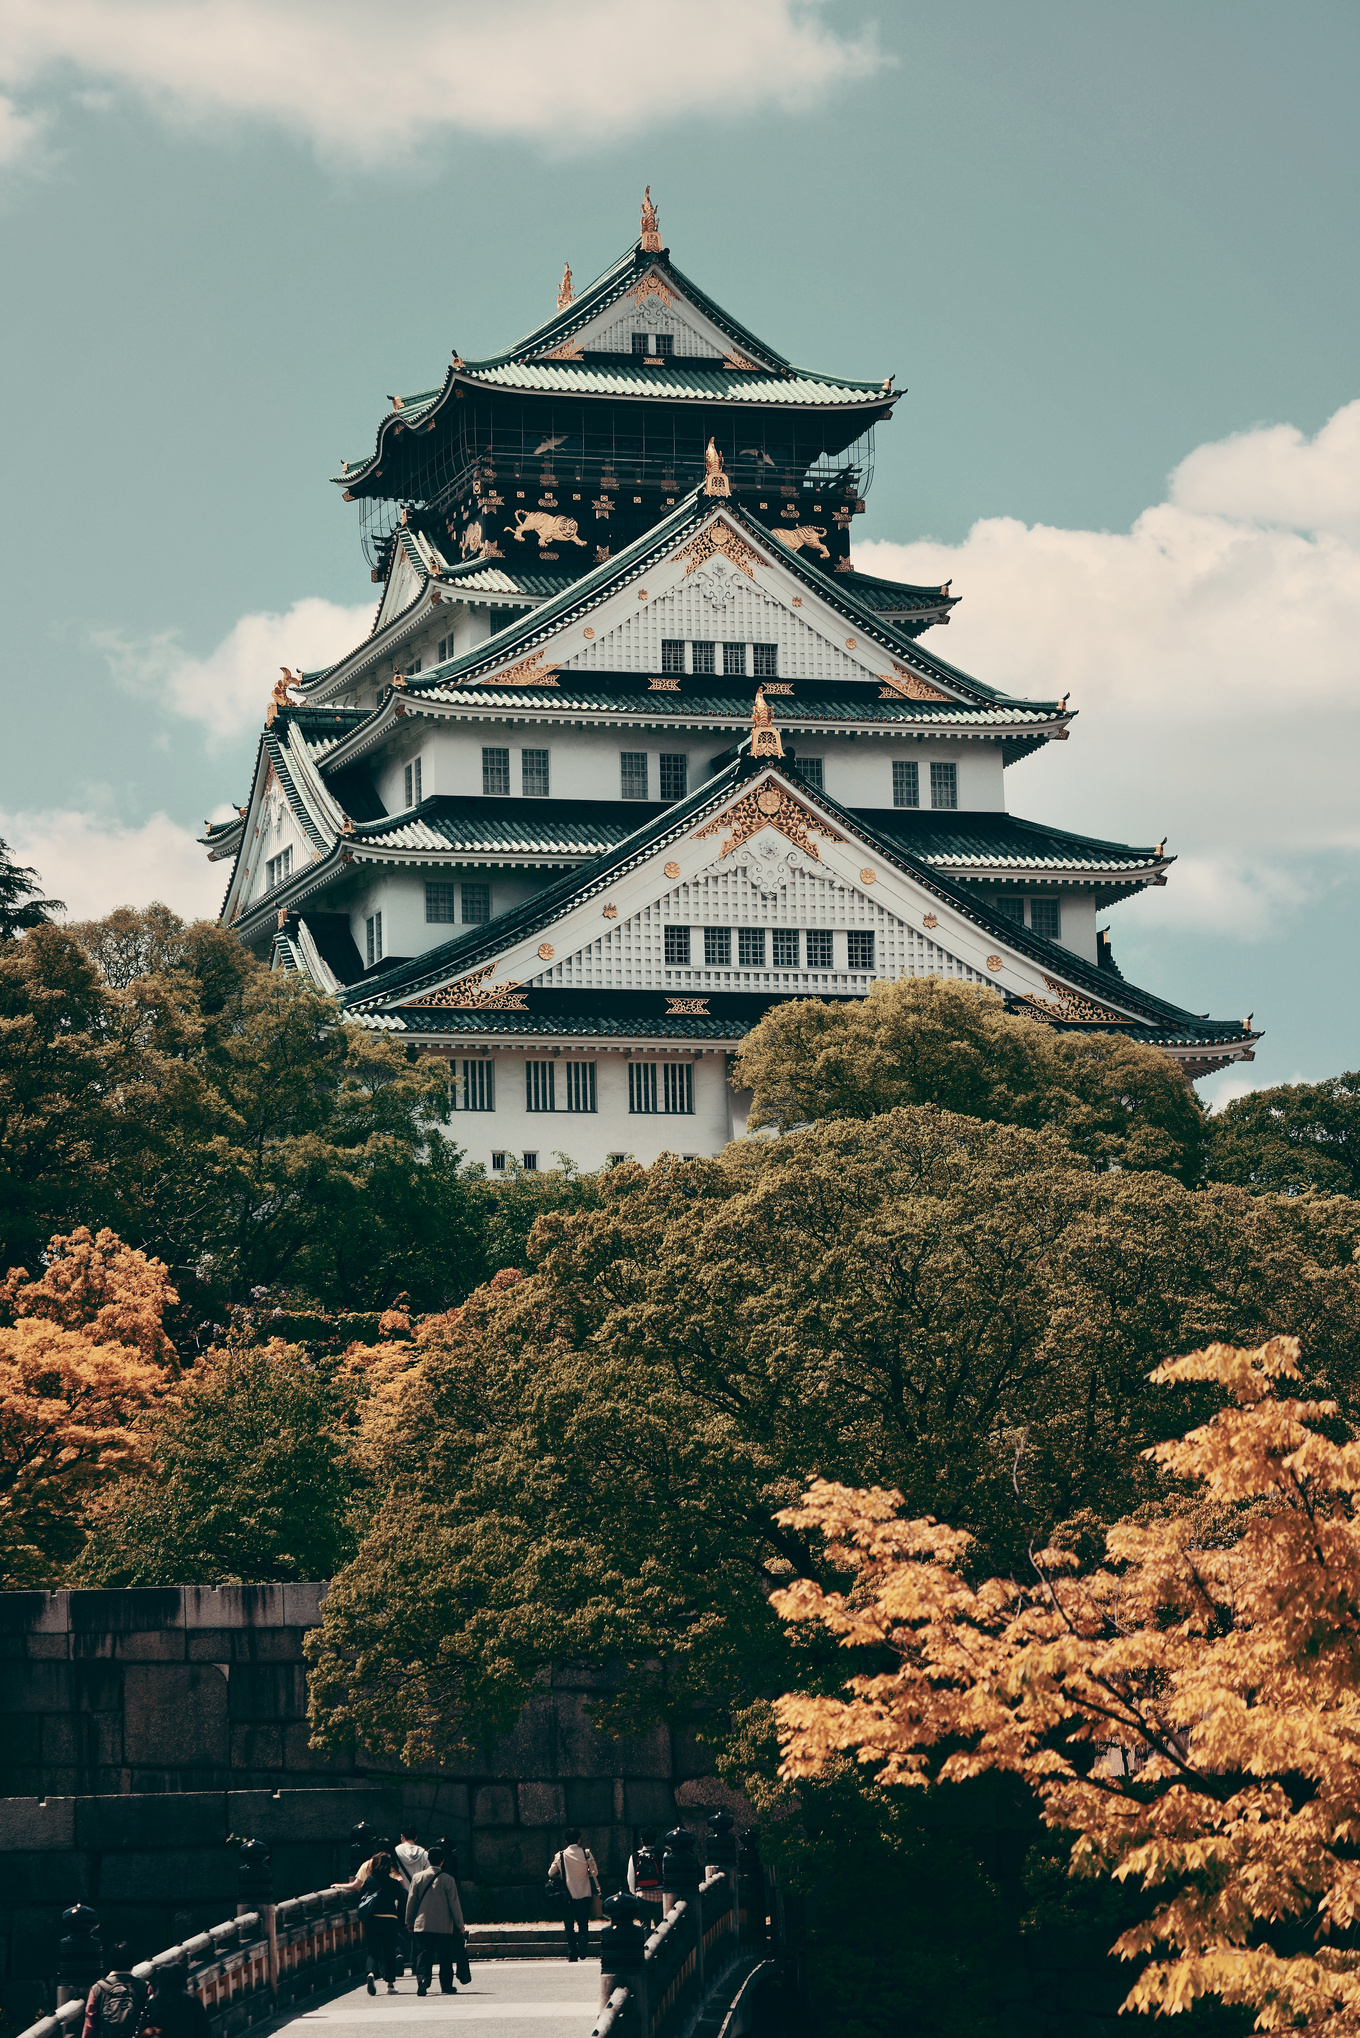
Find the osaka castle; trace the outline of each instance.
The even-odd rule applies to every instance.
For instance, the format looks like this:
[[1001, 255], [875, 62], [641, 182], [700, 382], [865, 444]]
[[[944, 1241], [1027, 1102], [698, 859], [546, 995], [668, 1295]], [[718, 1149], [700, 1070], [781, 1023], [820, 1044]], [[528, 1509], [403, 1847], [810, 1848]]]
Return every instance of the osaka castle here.
[[454, 354], [435, 387], [389, 398], [371, 450], [334, 478], [356, 513], [378, 598], [370, 634], [327, 670], [282, 673], [269, 700], [248, 801], [201, 839], [231, 869], [222, 918], [257, 955], [336, 996], [344, 1021], [449, 1061], [459, 1144], [490, 1170], [714, 1153], [745, 1129], [748, 1100], [728, 1083], [734, 1053], [772, 1003], [863, 998], [878, 981], [931, 974], [990, 987], [1013, 1008], [1062, 1029], [1113, 1029], [1158, 1047], [1192, 1079], [1253, 1055], [1250, 1023], [1200, 1017], [1124, 980], [1101, 922], [1109, 907], [1169, 878], [1164, 844], [1138, 846], [1077, 836], [1010, 812], [1009, 783], [1042, 746], [1068, 741], [1075, 718], [1065, 699], [1018, 699], [963, 671], [935, 649], [962, 591], [898, 583], [858, 570], [851, 538], [873, 477], [875, 438], [901, 399], [891, 379], [847, 379], [794, 366], [675, 266], [648, 193], [637, 242], [584, 290], [565, 272], [552, 316], [505, 352], [480, 361]]

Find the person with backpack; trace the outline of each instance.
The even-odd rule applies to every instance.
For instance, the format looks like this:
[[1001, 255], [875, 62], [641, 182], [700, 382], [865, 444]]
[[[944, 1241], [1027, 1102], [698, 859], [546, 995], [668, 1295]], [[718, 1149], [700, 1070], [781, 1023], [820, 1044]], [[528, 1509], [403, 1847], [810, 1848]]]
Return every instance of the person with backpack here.
[[589, 1849], [583, 1846], [579, 1829], [571, 1829], [565, 1834], [563, 1847], [554, 1857], [549, 1869], [548, 1886], [562, 1901], [569, 1962], [574, 1962], [589, 1951], [589, 1920], [594, 1900], [600, 1893], [597, 1866]]
[[639, 1831], [636, 1845], [629, 1858], [627, 1870], [627, 1887], [630, 1892], [646, 1903], [660, 1906], [662, 1902], [662, 1861], [655, 1831], [643, 1828]]
[[406, 1900], [406, 1886], [391, 1852], [379, 1852], [363, 1865], [353, 1883], [333, 1885], [340, 1892], [359, 1895], [358, 1911], [368, 1956], [367, 1991], [370, 1996], [376, 1995], [376, 1977], [381, 1973], [389, 1995], [396, 1995], [397, 1943], [400, 1916]]
[[140, 2038], [210, 2038], [210, 2025], [206, 2009], [199, 1996], [187, 1991], [187, 1964], [177, 1963], [154, 1971], [154, 1990], [143, 2012], [140, 2028]]
[[132, 1973], [132, 1950], [128, 1942], [119, 1942], [113, 1948], [111, 1969], [93, 1985], [87, 1998], [82, 2038], [136, 2038], [149, 1993], [147, 1984]]
[[444, 1850], [435, 1844], [428, 1850], [428, 1866], [414, 1876], [406, 1904], [405, 1924], [411, 1936], [418, 1997], [427, 1995], [435, 1964], [439, 1965], [441, 1993], [455, 1994], [454, 1965], [464, 1951], [465, 1929], [456, 1880], [446, 1867]]

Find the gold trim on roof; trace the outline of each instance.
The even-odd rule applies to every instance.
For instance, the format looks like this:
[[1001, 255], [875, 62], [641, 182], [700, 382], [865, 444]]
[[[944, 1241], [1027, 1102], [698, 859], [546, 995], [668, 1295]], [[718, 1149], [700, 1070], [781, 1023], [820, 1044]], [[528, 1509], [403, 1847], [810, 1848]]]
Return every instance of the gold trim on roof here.
[[1049, 1019], [1057, 1019], [1072, 1024], [1107, 1024], [1124, 1025], [1130, 1022], [1114, 1011], [1078, 994], [1057, 980], [1045, 974], [1044, 983], [1053, 996], [1050, 1000], [1031, 992], [1019, 1002], [1035, 1011], [1037, 1015]]
[[670, 563], [686, 562], [686, 578], [717, 553], [721, 553], [738, 569], [754, 580], [754, 567], [762, 562], [758, 554], [725, 518], [719, 517], [715, 522], [673, 555]]
[[659, 253], [663, 250], [657, 211], [650, 198], [650, 185], [647, 185], [641, 207], [640, 230], [641, 245], [644, 251], [650, 253]]
[[723, 358], [723, 366], [731, 370], [759, 372], [759, 364], [749, 359], [733, 348]]
[[668, 996], [666, 1016], [709, 1016], [709, 997], [691, 996]]
[[930, 684], [914, 672], [893, 661], [893, 671], [896, 677], [885, 677], [883, 684], [894, 692], [913, 699], [946, 702], [951, 701], [951, 696]]
[[723, 859], [766, 826], [774, 828], [816, 861], [821, 861], [819, 849], [811, 837], [814, 831], [829, 842], [841, 843], [847, 839], [769, 776], [695, 833], [693, 840], [701, 840], [730, 827], [731, 833], [719, 848]]
[[573, 340], [569, 339], [543, 354], [540, 358], [547, 361], [581, 361], [585, 358], [581, 347]]
[[559, 687], [560, 682], [557, 667], [540, 665], [548, 655], [546, 649], [542, 649], [516, 664], [490, 676], [471, 682], [474, 686], [495, 685]]
[[527, 995], [518, 981], [512, 980], [496, 987], [487, 983], [498, 965], [493, 961], [455, 983], [441, 987], [409, 1001], [408, 1006], [460, 1010], [528, 1010]]

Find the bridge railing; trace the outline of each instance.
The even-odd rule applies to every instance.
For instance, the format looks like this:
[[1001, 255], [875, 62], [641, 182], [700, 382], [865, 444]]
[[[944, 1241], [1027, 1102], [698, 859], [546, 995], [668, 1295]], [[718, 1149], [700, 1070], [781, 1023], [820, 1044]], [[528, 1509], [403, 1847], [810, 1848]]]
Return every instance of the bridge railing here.
[[649, 1935], [638, 1919], [640, 1905], [619, 1897], [607, 1901], [611, 1922], [601, 1944], [601, 2007], [591, 2038], [669, 2038], [686, 2027], [734, 1969], [742, 1954], [735, 1877], [725, 1869], [710, 1868], [701, 1883], [682, 1898], [667, 1892], [665, 1916]]

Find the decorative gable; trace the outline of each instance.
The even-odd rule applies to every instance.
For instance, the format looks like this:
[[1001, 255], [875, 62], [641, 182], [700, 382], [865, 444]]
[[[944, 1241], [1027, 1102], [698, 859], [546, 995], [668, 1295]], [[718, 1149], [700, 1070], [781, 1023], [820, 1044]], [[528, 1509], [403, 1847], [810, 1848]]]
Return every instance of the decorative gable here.
[[579, 353], [602, 352], [631, 354], [634, 333], [663, 334], [671, 338], [671, 354], [677, 358], [728, 358], [729, 366], [759, 368], [764, 364], [735, 355], [732, 342], [679, 290], [673, 279], [653, 265], [628, 290], [544, 358], [575, 358]]

